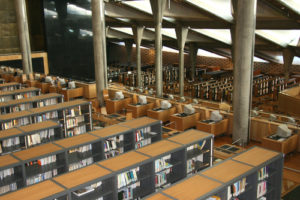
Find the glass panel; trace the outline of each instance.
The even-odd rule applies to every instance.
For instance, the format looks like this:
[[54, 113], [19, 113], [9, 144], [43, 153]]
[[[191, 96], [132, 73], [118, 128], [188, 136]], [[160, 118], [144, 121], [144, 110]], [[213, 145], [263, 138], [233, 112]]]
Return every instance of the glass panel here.
[[123, 1], [122, 3], [135, 8], [139, 10], [147, 13], [152, 14], [152, 12], [151, 5], [149, 0], [141, 0], [137, 1]]
[[200, 56], [210, 57], [219, 58], [225, 58], [225, 57], [218, 55], [214, 53], [210, 52], [200, 49], [198, 49], [197, 55]]
[[207, 36], [218, 40], [228, 44], [231, 44], [231, 34], [229, 29], [194, 29], [192, 30], [196, 30], [195, 31]]
[[256, 30], [256, 34], [257, 34], [280, 45], [284, 47], [289, 45], [292, 46], [297, 46], [300, 36], [300, 30]]

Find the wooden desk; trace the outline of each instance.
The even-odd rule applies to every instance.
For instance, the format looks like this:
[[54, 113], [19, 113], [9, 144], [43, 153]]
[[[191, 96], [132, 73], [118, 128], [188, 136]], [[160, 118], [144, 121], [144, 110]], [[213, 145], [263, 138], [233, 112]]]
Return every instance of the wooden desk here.
[[40, 88], [42, 93], [45, 94], [45, 93], [49, 93], [49, 88], [51, 85], [51, 83], [40, 82], [36, 82], [36, 83], [35, 87]]
[[299, 135], [297, 134], [295, 134], [283, 141], [279, 141], [271, 139], [267, 137], [262, 138], [262, 147], [287, 154], [289, 153], [297, 150], [298, 143], [298, 139]]
[[37, 80], [27, 80], [26, 83], [27, 86], [30, 87], [36, 87], [36, 86], [38, 82]]
[[68, 101], [73, 98], [82, 97], [83, 95], [83, 88], [81, 87], [77, 87], [79, 88], [70, 89], [62, 88], [60, 92], [60, 93], [64, 95], [64, 100], [67, 101]]
[[214, 157], [217, 158], [224, 160], [229, 158], [245, 150], [240, 147], [235, 145], [227, 144], [225, 144], [219, 147], [214, 147]]
[[185, 129], [191, 128], [196, 126], [196, 122], [199, 120], [200, 114], [201, 113], [194, 113], [194, 114], [183, 117], [178, 116], [178, 114], [171, 115], [170, 118], [170, 122], [174, 122], [172, 123], [171, 124], [171, 128], [178, 129], [176, 130], [182, 131], [187, 130]]
[[198, 121], [196, 125], [197, 130], [198, 130], [210, 133], [215, 135], [216, 136], [227, 132], [228, 124], [228, 119], [224, 119], [219, 122], [211, 124]]
[[160, 120], [164, 122], [170, 121], [170, 116], [176, 113], [176, 108], [174, 107], [169, 108], [171, 109], [163, 110], [155, 111], [151, 109], [149, 110], [147, 110], [147, 116], [155, 119]]
[[147, 116], [147, 111], [148, 109], [152, 109], [154, 107], [154, 103], [148, 103], [144, 105], [137, 105], [129, 104], [127, 105], [127, 109], [132, 111], [134, 119], [135, 118], [141, 117], [143, 116]]
[[81, 87], [83, 87], [83, 97], [89, 99], [95, 98], [97, 97], [96, 88], [96, 84], [94, 83], [89, 83], [77, 82], [76, 80], [76, 86]]
[[132, 98], [125, 98], [121, 100], [112, 100], [110, 99], [106, 100], [106, 106], [107, 114], [117, 113], [117, 112], [122, 110], [122, 109], [126, 108], [128, 104], [132, 102]]

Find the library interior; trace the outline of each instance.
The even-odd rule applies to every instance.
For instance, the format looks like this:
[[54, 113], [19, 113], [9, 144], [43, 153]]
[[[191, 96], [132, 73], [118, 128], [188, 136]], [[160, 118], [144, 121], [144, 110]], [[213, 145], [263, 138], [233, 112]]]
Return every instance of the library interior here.
[[0, 200], [226, 200], [300, 200], [300, 0], [0, 0]]

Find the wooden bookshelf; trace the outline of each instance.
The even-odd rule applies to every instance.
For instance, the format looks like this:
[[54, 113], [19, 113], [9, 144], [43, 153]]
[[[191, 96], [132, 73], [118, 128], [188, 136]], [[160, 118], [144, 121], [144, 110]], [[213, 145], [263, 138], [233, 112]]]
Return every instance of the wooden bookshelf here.
[[137, 152], [139, 152], [151, 157], [155, 157], [171, 151], [181, 147], [181, 145], [175, 143], [170, 141], [164, 140], [154, 143], [151, 145], [143, 147], [137, 150]]
[[128, 121], [121, 124], [121, 125], [126, 126], [132, 128], [138, 128], [140, 127], [149, 125], [149, 127], [151, 123], [157, 122], [157, 120], [147, 117], [143, 117], [141, 118], [140, 118]]
[[1, 92], [0, 95], [1, 96], [18, 95], [19, 94], [31, 92], [37, 92], [39, 95], [40, 91], [38, 88], [32, 87], [28, 87], [30, 88], [17, 89], [17, 90], [9, 91]]
[[10, 155], [2, 155], [4, 156], [0, 156], [0, 168], [11, 165], [16, 164], [20, 161], [18, 160], [12, 156]]
[[111, 172], [108, 170], [95, 164], [88, 166], [66, 174], [53, 178], [54, 180], [65, 187], [69, 189], [83, 184], [110, 174]]
[[21, 200], [19, 199], [26, 200], [38, 200], [46, 198], [51, 196], [56, 195], [64, 191], [64, 188], [56, 184], [53, 181], [49, 180], [48, 180], [41, 183], [37, 184], [21, 189], [16, 192], [10, 193], [0, 197], [0, 200]]
[[235, 156], [237, 157], [231, 158], [234, 160], [248, 164], [254, 166], [258, 166], [267, 161], [279, 155], [279, 154], [280, 153], [269, 150], [267, 150], [259, 147], [255, 147], [251, 149], [242, 154]]
[[209, 169], [205, 170], [202, 174], [206, 176], [222, 182], [224, 183], [229, 181], [240, 176], [253, 168], [248, 165], [244, 164], [230, 160], [228, 160], [224, 162]]
[[117, 171], [142, 162], [148, 159], [149, 159], [149, 157], [133, 151], [126, 153], [110, 159], [99, 162], [97, 163], [100, 165], [104, 167], [113, 171]]
[[147, 198], [144, 199], [148, 200], [173, 200], [173, 199], [168, 197], [163, 194], [159, 193], [156, 194], [151, 196]]
[[0, 89], [4, 87], [15, 86], [20, 86], [20, 83], [14, 82], [8, 82], [10, 83], [6, 83], [0, 84]]
[[64, 150], [60, 147], [52, 143], [47, 143], [49, 144], [46, 144], [21, 151], [13, 153], [13, 155], [20, 159], [20, 160], [24, 161], [29, 160], [35, 158], [37, 158], [41, 156], [48, 155], [52, 153], [61, 151]]
[[207, 178], [199, 175], [196, 175], [192, 177], [165, 190], [162, 192], [176, 199], [181, 200], [193, 199], [197, 199], [208, 192], [213, 190], [221, 186], [222, 184], [220, 183]]
[[88, 144], [96, 140], [100, 140], [99, 138], [90, 134], [83, 134], [75, 136], [68, 138], [67, 138], [53, 142], [56, 144], [65, 148], [69, 148], [75, 146], [81, 145]]
[[168, 140], [179, 143], [180, 144], [189, 144], [194, 142], [195, 141], [203, 139], [207, 137], [212, 136], [210, 134], [200, 131], [192, 129], [187, 131], [186, 131], [182, 133], [169, 138], [168, 139]]
[[24, 132], [34, 132], [39, 130], [48, 129], [50, 128], [59, 126], [59, 123], [52, 121], [44, 121], [42, 122], [28, 125], [19, 127], [20, 130]]
[[23, 133], [22, 131], [16, 128], [11, 128], [13, 129], [9, 129], [0, 131], [0, 140], [6, 138], [16, 136], [22, 135]]
[[124, 133], [132, 130], [133, 129], [123, 126], [118, 125], [114, 125], [112, 126], [104, 127], [104, 128], [92, 131], [90, 133], [99, 137], [104, 138], [112, 136], [117, 135], [124, 132]]

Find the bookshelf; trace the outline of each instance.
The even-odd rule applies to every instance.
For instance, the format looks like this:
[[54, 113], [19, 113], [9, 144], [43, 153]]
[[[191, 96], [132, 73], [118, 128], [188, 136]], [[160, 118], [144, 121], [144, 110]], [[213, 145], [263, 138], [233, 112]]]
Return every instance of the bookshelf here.
[[180, 145], [176, 143], [167, 140], [163, 140], [153, 144], [149, 146], [143, 147], [137, 150], [137, 151], [154, 159], [154, 172], [153, 176], [155, 181], [155, 189], [157, 190], [165, 187], [179, 180], [184, 178], [186, 176], [185, 169], [185, 149]]
[[108, 158], [127, 152], [130, 150], [134, 149], [134, 142], [133, 137], [135, 132], [134, 129], [128, 127], [117, 125], [112, 125], [114, 126], [109, 126], [98, 130], [92, 131], [89, 133], [102, 138], [101, 142], [103, 150], [103, 158], [107, 159]]
[[66, 192], [63, 187], [62, 187], [55, 183], [51, 180], [48, 180], [41, 183], [30, 186], [26, 188], [21, 189], [16, 192], [10, 193], [0, 197], [1, 200], [21, 200], [19, 199], [26, 200], [41, 200], [39, 199], [52, 200], [61, 197], [66, 196]]
[[17, 152], [13, 153], [12, 155], [20, 160], [21, 160], [23, 169], [23, 177], [24, 185], [28, 186], [51, 178], [65, 172], [66, 170], [64, 152], [62, 148], [52, 143], [42, 145], [38, 146], [32, 148]]
[[153, 165], [149, 157], [133, 151], [126, 153], [110, 159], [99, 162], [98, 164], [112, 171], [114, 171], [117, 173], [115, 175], [117, 179], [117, 187], [118, 195], [117, 199], [121, 200], [124, 199], [134, 199], [145, 196], [150, 193], [154, 192], [154, 180], [151, 174], [153, 170]]
[[32, 123], [31, 116], [32, 113], [28, 111], [20, 111], [20, 112], [5, 114], [7, 115], [0, 115], [0, 118], [1, 130], [5, 130], [16, 127], [24, 126]]
[[42, 107], [56, 104], [60, 103], [64, 100], [63, 99], [62, 95], [54, 93], [48, 93], [50, 94], [46, 94], [32, 97], [28, 98], [19, 99], [15, 100], [12, 100], [8, 102], [0, 102], [0, 114], [6, 114], [19, 111], [28, 110], [34, 108]]
[[61, 127], [62, 126], [58, 123], [53, 121], [45, 121], [43, 122], [19, 127], [19, 131], [20, 130], [25, 134], [23, 134], [25, 138], [25, 147], [27, 148], [42, 144], [42, 143], [46, 143], [57, 140], [63, 138]]
[[66, 165], [68, 168], [67, 172], [68, 171], [73, 171], [80, 168], [90, 165], [95, 162], [97, 162], [103, 159], [103, 151], [100, 138], [90, 134], [82, 134], [70, 138], [66, 138], [62, 140], [56, 141], [55, 144], [64, 148], [66, 160]]
[[19, 160], [14, 157], [10, 155], [2, 155], [4, 156], [0, 156], [0, 195], [8, 192], [16, 190], [21, 187], [23, 186], [22, 171], [22, 166], [19, 162]]
[[68, 189], [68, 193], [69, 199], [83, 200], [84, 199], [102, 199], [106, 200], [115, 199], [116, 194], [114, 189], [115, 187], [115, 180], [112, 172], [95, 164], [60, 176], [54, 178], [54, 181], [58, 183]]
[[143, 117], [136, 119], [132, 120], [122, 123], [119, 125], [124, 126], [135, 129], [135, 132], [133, 136], [134, 138], [134, 145], [135, 149], [137, 149], [150, 144], [157, 141], [161, 140], [162, 136], [162, 125], [161, 121], [149, 118], [150, 117]]
[[7, 102], [13, 100], [27, 98], [40, 95], [40, 89], [32, 87], [28, 88], [19, 89], [11, 91], [7, 91], [0, 93], [0, 102]]
[[8, 82], [10, 83], [6, 83], [0, 84], [0, 91], [4, 92], [7, 91], [12, 91], [18, 89], [22, 88], [21, 87], [21, 84], [16, 82]]
[[169, 138], [168, 139], [168, 140], [184, 145], [185, 149], [186, 165], [186, 174], [189, 175], [193, 174], [202, 170], [208, 167], [212, 166], [213, 158], [213, 135], [211, 134], [193, 129], [192, 129], [182, 133]]
[[91, 103], [87, 101], [81, 100], [75, 100], [73, 101], [65, 102], [57, 104], [39, 108], [35, 108], [28, 110], [32, 113], [33, 123], [41, 122], [47, 120], [51, 120], [58, 121], [63, 127], [64, 137], [69, 137], [87, 132], [92, 130], [92, 122], [91, 107]]
[[[243, 199], [247, 200], [266, 199], [280, 199], [283, 164], [283, 154], [258, 147], [254, 147], [250, 149], [224, 161], [204, 170], [201, 172], [183, 180], [162, 191], [160, 193], [174, 199], [193, 199], [206, 200], [211, 197], [218, 199]], [[147, 199], [151, 199], [154, 195], [148, 197]]]

